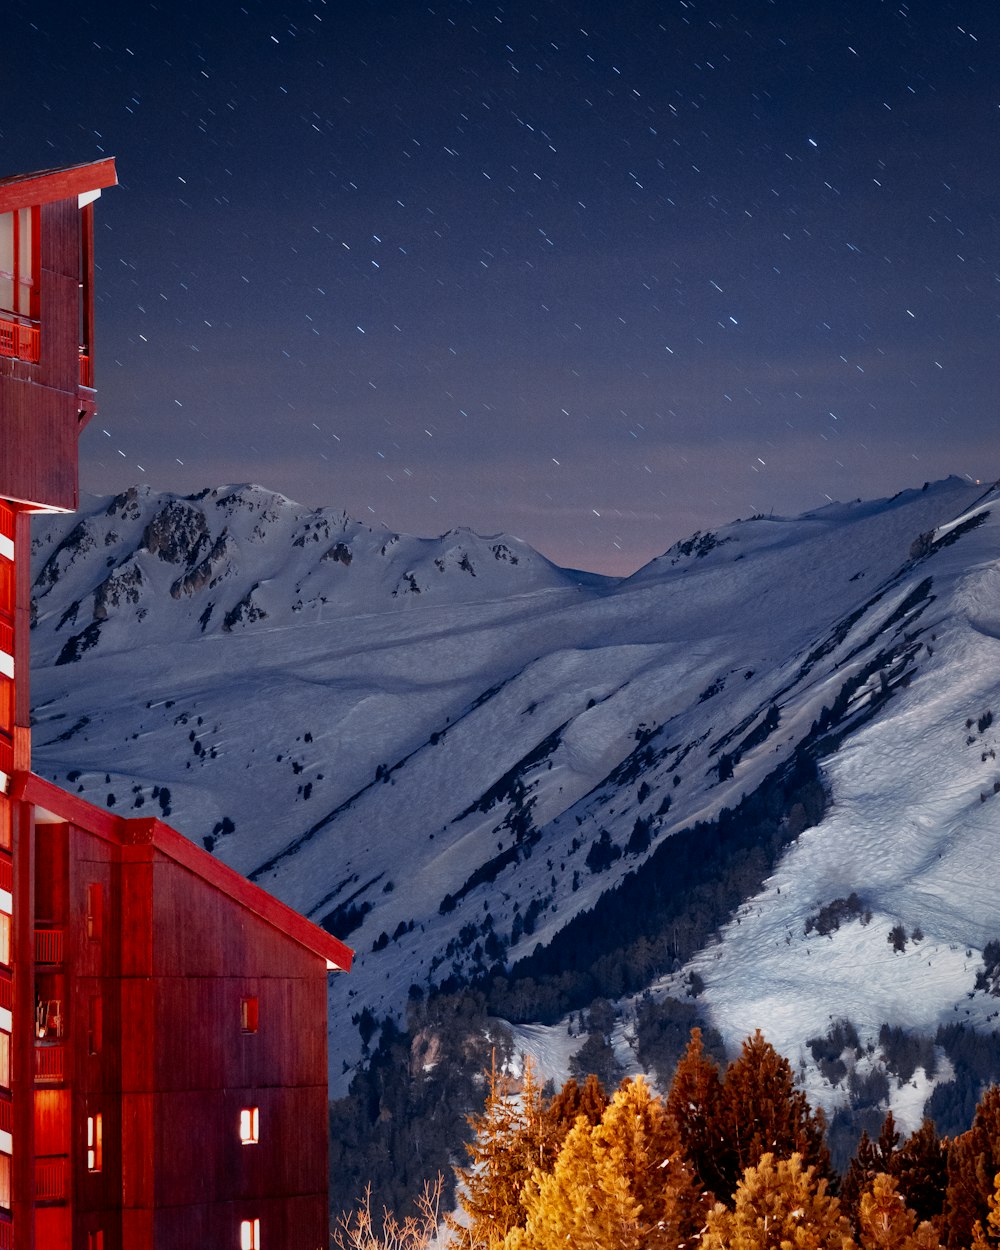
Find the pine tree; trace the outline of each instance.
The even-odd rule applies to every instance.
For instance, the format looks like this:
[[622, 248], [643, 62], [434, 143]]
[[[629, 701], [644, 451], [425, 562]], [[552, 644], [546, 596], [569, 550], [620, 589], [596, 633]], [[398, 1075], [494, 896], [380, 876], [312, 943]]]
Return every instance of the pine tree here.
[[582, 1086], [572, 1077], [564, 1084], [560, 1092], [554, 1095], [544, 1112], [545, 1118], [551, 1124], [557, 1150], [579, 1116], [584, 1115], [592, 1126], [599, 1122], [609, 1102], [607, 1093], [597, 1076], [591, 1072]]
[[1000, 1243], [1000, 1172], [994, 1177], [994, 1190], [988, 1200], [988, 1210], [987, 1225], [985, 1231], [980, 1220], [975, 1222], [973, 1233], [972, 1250], [995, 1250]]
[[804, 1093], [796, 1089], [790, 1065], [758, 1031], [743, 1043], [741, 1055], [728, 1069], [724, 1078], [719, 1118], [721, 1133], [727, 1149], [720, 1153], [720, 1167], [730, 1169], [722, 1178], [731, 1187], [716, 1192], [718, 1197], [728, 1197], [745, 1169], [756, 1165], [766, 1152], [783, 1159], [797, 1153], [821, 1178], [832, 1179], [832, 1169], [825, 1141], [825, 1122], [822, 1112], [812, 1110]]
[[628, 1250], [638, 1245], [640, 1207], [630, 1192], [626, 1179], [617, 1171], [607, 1152], [594, 1149], [592, 1127], [582, 1115], [568, 1134], [551, 1173], [536, 1172], [524, 1188], [525, 1226], [512, 1228], [503, 1244], [504, 1250], [562, 1250], [569, 1245], [578, 1250], [609, 1250], [613, 1247]]
[[971, 1128], [952, 1142], [948, 1159], [948, 1182], [944, 1213], [946, 1244], [953, 1250], [970, 1246], [976, 1221], [985, 1227], [989, 1214], [989, 1198], [994, 1192], [994, 1178], [1000, 1169], [1000, 1087], [991, 1086], [980, 1099]]
[[732, 1211], [718, 1204], [708, 1216], [707, 1229], [701, 1243], [702, 1250], [854, 1250], [849, 1223], [840, 1211], [838, 1200], [828, 1193], [828, 1180], [817, 1176], [815, 1166], [807, 1166], [798, 1152], [786, 1159], [777, 1159], [772, 1153], [765, 1153], [756, 1165], [747, 1168], [736, 1189]]
[[900, 1139], [891, 1109], [887, 1114], [877, 1140], [873, 1142], [866, 1131], [862, 1132], [857, 1148], [842, 1182], [839, 1195], [842, 1210], [856, 1226], [861, 1195], [868, 1188], [879, 1173], [894, 1174], [893, 1161]]
[[919, 1222], [931, 1220], [940, 1223], [944, 1207], [948, 1181], [948, 1161], [950, 1146], [949, 1140], [939, 1138], [933, 1121], [925, 1119], [919, 1129], [914, 1132], [892, 1157], [889, 1172], [896, 1178], [907, 1205], [914, 1213]]
[[521, 1193], [525, 1183], [537, 1168], [550, 1168], [557, 1152], [552, 1126], [545, 1120], [541, 1092], [529, 1057], [525, 1059], [520, 1099], [514, 1097], [509, 1078], [496, 1069], [495, 1055], [488, 1078], [488, 1093], [482, 1114], [468, 1117], [475, 1136], [466, 1148], [470, 1156], [470, 1167], [456, 1170], [461, 1184], [459, 1203], [467, 1218], [464, 1225], [451, 1221], [455, 1250], [490, 1250], [501, 1245], [508, 1231], [524, 1221]]
[[721, 1138], [720, 1110], [722, 1095], [722, 1083], [718, 1065], [705, 1053], [700, 1029], [696, 1027], [692, 1031], [687, 1049], [677, 1064], [666, 1100], [667, 1111], [678, 1126], [684, 1149], [703, 1186], [716, 1195], [728, 1197], [733, 1189], [725, 1190], [735, 1165]]
[[466, 1225], [452, 1224], [456, 1250], [476, 1250], [480, 1247], [497, 1247], [519, 1213], [519, 1191], [512, 1192], [507, 1164], [515, 1134], [522, 1126], [519, 1110], [512, 1103], [509, 1078], [501, 1071], [497, 1071], [495, 1052], [488, 1076], [488, 1092], [482, 1113], [468, 1118], [475, 1137], [465, 1146], [470, 1158], [470, 1167], [455, 1169], [460, 1183], [459, 1203], [466, 1216]]
[[568, 1245], [579, 1250], [674, 1250], [695, 1238], [705, 1210], [694, 1174], [683, 1152], [677, 1129], [660, 1100], [654, 1097], [642, 1079], [623, 1082], [596, 1127], [581, 1115], [567, 1137], [551, 1174], [536, 1173], [524, 1190], [523, 1200], [527, 1215], [524, 1227], [510, 1231], [504, 1250], [563, 1250]]
[[858, 1227], [861, 1250], [939, 1250], [939, 1242], [936, 1231], [930, 1222], [918, 1223], [913, 1211], [908, 1207], [895, 1179], [884, 1172], [876, 1175], [861, 1196], [859, 1204]]

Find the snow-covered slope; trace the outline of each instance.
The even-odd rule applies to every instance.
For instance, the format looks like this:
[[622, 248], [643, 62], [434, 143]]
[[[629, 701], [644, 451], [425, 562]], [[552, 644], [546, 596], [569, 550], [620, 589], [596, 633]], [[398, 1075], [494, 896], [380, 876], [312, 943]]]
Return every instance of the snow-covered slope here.
[[[137, 491], [92, 503], [76, 517], [35, 522], [37, 622], [32, 636], [35, 769], [123, 814], [155, 812], [357, 948], [356, 970], [336, 987], [333, 1010], [343, 1055], [345, 1017], [366, 1005], [377, 1015], [403, 1007], [408, 989], [528, 953], [649, 859], [672, 834], [734, 807], [808, 739], [816, 750], [824, 707], [844, 741], [823, 765], [832, 800], [823, 821], [797, 838], [760, 898], [749, 900], [720, 943], [697, 956], [708, 1012], [732, 1041], [759, 1024], [792, 1055], [838, 1015], [875, 1028], [885, 1019], [927, 1028], [962, 1011], [988, 1013], [992, 998], [969, 999], [984, 942], [1000, 934], [1000, 898], [990, 889], [989, 852], [1000, 835], [1000, 772], [990, 711], [1000, 716], [1000, 497], [954, 478], [886, 501], [831, 506], [795, 519], [755, 518], [681, 543], [623, 582], [558, 569], [515, 539], [458, 532], [428, 541], [373, 531], [332, 510], [312, 512], [257, 487], [222, 488], [189, 499]], [[808, 918], [854, 891], [872, 918], [850, 917], [827, 937], [805, 932]], [[904, 926], [907, 947], [895, 953], [886, 933]]]

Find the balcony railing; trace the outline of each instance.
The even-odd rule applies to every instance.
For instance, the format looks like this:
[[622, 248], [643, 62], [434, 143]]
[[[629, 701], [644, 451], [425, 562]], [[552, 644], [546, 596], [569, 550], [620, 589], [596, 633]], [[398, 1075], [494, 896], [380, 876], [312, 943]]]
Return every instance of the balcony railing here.
[[0, 1131], [8, 1133], [12, 1133], [12, 1104], [9, 1098], [0, 1098]]
[[59, 1083], [65, 1079], [66, 1046], [62, 1045], [37, 1045], [35, 1049], [35, 1083]]
[[56, 1202], [65, 1201], [68, 1195], [68, 1156], [37, 1157], [35, 1164], [35, 1198], [37, 1202]]
[[13, 1250], [13, 1226], [9, 1218], [0, 1218], [0, 1250]]
[[37, 964], [59, 964], [63, 962], [64, 956], [64, 931], [60, 928], [35, 929], [35, 960]]
[[[12, 860], [8, 857], [0, 853], [0, 889], [12, 894], [13, 888], [13, 871]], [[5, 1005], [0, 1002], [0, 1006]]]
[[26, 325], [0, 317], [0, 356], [16, 358], [38, 363], [39, 359], [40, 343], [40, 332], [37, 326]]

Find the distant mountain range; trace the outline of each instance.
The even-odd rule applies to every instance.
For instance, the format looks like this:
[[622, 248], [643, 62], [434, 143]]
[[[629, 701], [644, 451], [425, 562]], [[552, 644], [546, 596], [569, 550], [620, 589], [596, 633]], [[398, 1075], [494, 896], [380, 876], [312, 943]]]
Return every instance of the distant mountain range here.
[[[752, 816], [772, 831], [759, 877], [708, 943], [675, 942], [673, 965], [651, 973], [653, 995], [699, 993], [699, 1010], [733, 1045], [756, 1025], [800, 1067], [812, 1102], [836, 1107], [844, 1088], [812, 1040], [848, 1017], [861, 1038], [849, 1063], [860, 1080], [884, 1022], [931, 1037], [943, 1023], [989, 1028], [999, 1005], [992, 992], [990, 943], [1000, 939], [1000, 896], [993, 871], [1000, 843], [1000, 493], [953, 478], [879, 502], [835, 504], [796, 518], [756, 517], [682, 541], [628, 579], [612, 579], [558, 568], [517, 539], [460, 531], [425, 540], [368, 528], [334, 509], [309, 510], [257, 486], [224, 487], [185, 497], [134, 489], [34, 523], [33, 738], [36, 771], [124, 815], [156, 814], [357, 948], [355, 971], [333, 983], [334, 1083], [362, 1051], [351, 1017], [401, 1012], [413, 985], [456, 984], [530, 955], [550, 971], [566, 951], [615, 946], [617, 925], [641, 934], [648, 892], [682, 888], [700, 845], [738, 848]], [[922, 1068], [893, 1084], [891, 1103], [905, 1125], [916, 1123], [932, 1086], [950, 1076], [944, 1054], [931, 1076]]]

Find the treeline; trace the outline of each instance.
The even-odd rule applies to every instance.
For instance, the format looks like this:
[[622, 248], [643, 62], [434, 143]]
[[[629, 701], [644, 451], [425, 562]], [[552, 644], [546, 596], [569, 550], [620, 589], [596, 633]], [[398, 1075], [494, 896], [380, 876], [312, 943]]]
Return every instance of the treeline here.
[[[1000, 1087], [990, 1087], [979, 1102], [971, 1127], [953, 1140], [939, 1138], [930, 1120], [904, 1141], [888, 1115], [875, 1141], [864, 1134], [843, 1178], [833, 1172], [822, 1117], [795, 1086], [790, 1066], [758, 1032], [744, 1043], [741, 1054], [724, 1072], [705, 1050], [696, 1028], [664, 1098], [656, 1096], [641, 1078], [624, 1080], [610, 1099], [596, 1078], [569, 1081], [557, 1095], [543, 1092], [527, 1065], [518, 1093], [494, 1063], [484, 1110], [473, 1118], [469, 1165], [459, 1170], [461, 1211], [437, 1242], [451, 1250], [671, 1250], [699, 1246], [709, 1250], [992, 1250], [1000, 1244]], [[393, 1243], [414, 1250], [429, 1244], [429, 1229], [410, 1226], [411, 1237]], [[354, 1247], [346, 1219], [333, 1239], [341, 1247]], [[385, 1243], [375, 1238], [366, 1243], [374, 1250]]]
[[[546, 946], [477, 983], [486, 994], [490, 1013], [514, 1022], [533, 1021], [553, 1024], [568, 1012], [584, 1008], [598, 996], [614, 1000], [643, 989], [659, 975], [681, 966], [734, 915], [743, 901], [760, 891], [785, 847], [805, 829], [821, 821], [827, 801], [815, 762], [807, 749], [800, 748], [733, 809], [723, 808], [715, 819], [672, 834], [640, 866], [555, 934]], [[445, 982], [444, 989], [459, 988]]]

